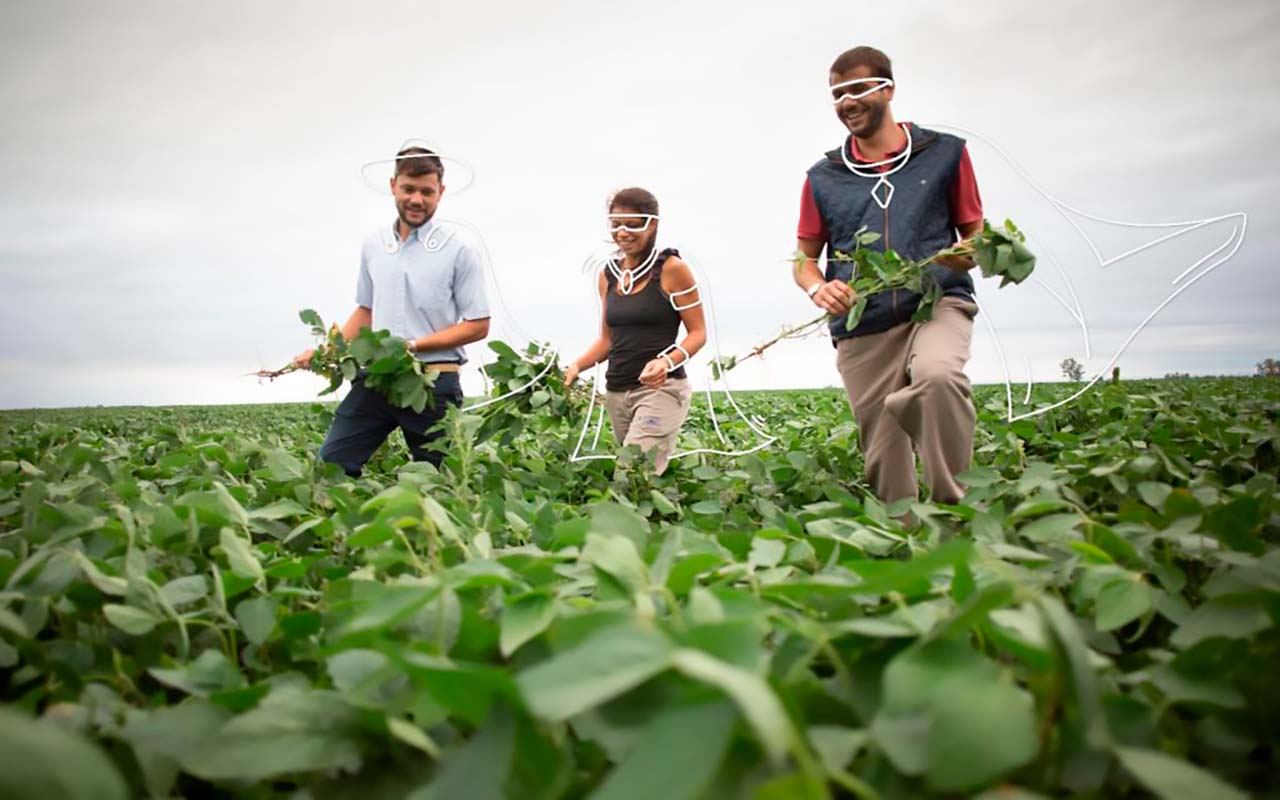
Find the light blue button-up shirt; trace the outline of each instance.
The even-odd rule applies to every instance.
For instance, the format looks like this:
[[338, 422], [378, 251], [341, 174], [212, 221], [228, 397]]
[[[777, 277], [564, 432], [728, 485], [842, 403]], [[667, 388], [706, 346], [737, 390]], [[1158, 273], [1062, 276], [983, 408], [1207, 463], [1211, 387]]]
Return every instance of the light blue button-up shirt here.
[[[458, 226], [430, 220], [401, 241], [395, 224], [379, 230], [364, 242], [355, 302], [372, 310], [373, 330], [389, 330], [393, 335], [406, 339], [416, 339], [452, 326], [463, 320], [485, 319], [490, 316], [485, 291], [484, 270], [480, 250]], [[417, 352], [418, 360], [431, 362], [454, 361], [462, 364], [467, 360], [462, 347]]]

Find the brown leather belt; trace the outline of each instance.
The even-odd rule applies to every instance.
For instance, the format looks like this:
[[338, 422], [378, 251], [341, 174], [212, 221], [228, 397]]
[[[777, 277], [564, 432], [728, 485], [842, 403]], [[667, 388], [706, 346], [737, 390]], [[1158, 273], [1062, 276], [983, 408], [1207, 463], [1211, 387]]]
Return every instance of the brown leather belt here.
[[443, 373], [455, 373], [460, 371], [460, 364], [453, 362], [445, 362], [431, 363], [424, 363], [424, 367], [430, 370]]

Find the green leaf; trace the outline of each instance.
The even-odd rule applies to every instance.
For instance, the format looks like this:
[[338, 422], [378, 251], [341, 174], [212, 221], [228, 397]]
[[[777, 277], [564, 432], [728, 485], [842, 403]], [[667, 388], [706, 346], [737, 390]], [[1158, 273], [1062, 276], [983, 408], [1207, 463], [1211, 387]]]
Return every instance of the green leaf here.
[[237, 667], [229, 661], [221, 651], [212, 649], [202, 652], [194, 661], [171, 668], [151, 668], [146, 671], [158, 681], [166, 685], [200, 697], [207, 696], [212, 693], [242, 688], [245, 684], [244, 678]]
[[439, 747], [427, 734], [422, 728], [406, 720], [394, 717], [387, 717], [387, 724], [389, 732], [397, 739], [421, 751], [434, 759], [439, 759], [441, 754]]
[[1153, 599], [1150, 587], [1141, 575], [1131, 574], [1123, 578], [1106, 583], [1100, 590], [1096, 600], [1096, 624], [1099, 631], [1114, 630], [1150, 612], [1153, 606]]
[[690, 506], [690, 510], [697, 514], [712, 516], [721, 514], [723, 510], [719, 502], [713, 499], [706, 499], [695, 502]]
[[202, 575], [191, 575], [172, 580], [161, 587], [160, 591], [165, 600], [172, 606], [177, 607], [198, 601], [208, 596], [208, 584], [206, 578]]
[[266, 470], [268, 479], [279, 482], [287, 482], [300, 480], [305, 476], [306, 470], [301, 460], [283, 449], [276, 448], [265, 451]]
[[246, 511], [240, 503], [221, 482], [214, 481], [212, 487], [215, 496], [230, 518], [242, 527], [248, 527], [249, 519]]
[[952, 540], [935, 549], [906, 562], [896, 563], [884, 563], [885, 568], [880, 570], [862, 582], [849, 588], [854, 593], [872, 595], [905, 590], [921, 580], [926, 579], [941, 569], [952, 567], [968, 561], [972, 554], [972, 545], [963, 540]]
[[232, 572], [239, 577], [261, 584], [265, 584], [265, 575], [261, 564], [253, 553], [249, 543], [238, 535], [231, 528], [223, 528], [220, 532], [220, 543]]
[[612, 534], [589, 533], [581, 555], [582, 560], [607, 573], [633, 592], [639, 592], [648, 586], [648, 577], [647, 568], [631, 540], [623, 536]]
[[274, 690], [255, 708], [228, 721], [205, 750], [190, 757], [183, 765], [186, 770], [206, 780], [233, 780], [254, 782], [283, 775], [313, 771], [354, 770], [362, 763], [359, 742], [360, 718], [358, 711], [335, 692], [288, 687]]
[[1090, 662], [1089, 653], [1079, 626], [1075, 619], [1060, 601], [1050, 596], [1040, 596], [1035, 602], [1059, 649], [1059, 657], [1071, 676], [1076, 700], [1085, 730], [1087, 743], [1096, 748], [1108, 744], [1110, 737], [1102, 712], [1097, 683], [1097, 677]]
[[1173, 489], [1167, 484], [1148, 481], [1138, 482], [1136, 487], [1141, 499], [1158, 512], [1162, 511], [1166, 501]]
[[217, 734], [230, 715], [226, 709], [205, 702], [195, 701], [175, 706], [157, 708], [148, 710], [128, 710], [125, 724], [120, 728], [119, 737], [131, 745], [150, 792], [153, 796], [170, 797], [180, 764], [203, 751]]
[[1220, 596], [1212, 598], [1193, 610], [1191, 614], [1171, 636], [1170, 641], [1179, 648], [1188, 648], [1205, 639], [1217, 637], [1236, 639], [1247, 638], [1272, 627], [1273, 623], [1265, 608], [1251, 597]]
[[135, 607], [116, 604], [107, 604], [102, 607], [104, 613], [110, 623], [124, 632], [134, 636], [142, 636], [148, 634], [163, 620], [159, 617], [147, 611]]
[[1163, 800], [1247, 800], [1248, 796], [1200, 767], [1158, 751], [1122, 747], [1116, 748], [1115, 753], [1121, 764], [1150, 790]]
[[236, 606], [235, 615], [238, 623], [248, 639], [255, 645], [261, 645], [267, 641], [275, 629], [277, 602], [269, 597], [256, 597], [242, 601]]
[[1053, 514], [1037, 519], [1018, 530], [1019, 535], [1033, 542], [1041, 544], [1051, 543], [1065, 545], [1072, 539], [1076, 528], [1084, 519], [1077, 514], [1070, 513], [1066, 514]]
[[515, 748], [516, 725], [510, 713], [498, 705], [493, 714], [473, 737], [455, 751], [446, 754], [438, 775], [428, 786], [409, 795], [408, 800], [453, 800], [460, 797], [469, 800], [504, 800], [508, 796], [504, 789]]
[[446, 509], [434, 498], [428, 495], [421, 498], [421, 503], [423, 510], [427, 517], [436, 527], [442, 536], [451, 541], [462, 542], [462, 537], [456, 525]]
[[1150, 681], [1163, 692], [1170, 703], [1190, 703], [1215, 705], [1225, 708], [1237, 709], [1246, 707], [1246, 700], [1240, 691], [1230, 684], [1227, 679], [1206, 677], [1196, 678], [1181, 673], [1175, 666], [1168, 664], [1160, 664], [1148, 670]]
[[974, 467], [956, 475], [956, 481], [970, 487], [983, 487], [995, 485], [1005, 480], [998, 472], [988, 467]]
[[797, 737], [782, 705], [767, 682], [760, 676], [715, 658], [699, 650], [680, 649], [671, 657], [675, 667], [686, 676], [719, 688], [734, 701], [750, 724], [766, 755], [776, 764], [781, 764], [791, 744]]
[[347, 539], [347, 545], [354, 549], [374, 547], [392, 539], [396, 534], [396, 528], [387, 521], [379, 519], [357, 528]]
[[120, 774], [110, 759], [99, 749], [82, 736], [58, 725], [34, 720], [9, 708], [0, 707], [0, 797], [16, 800], [125, 800], [129, 795]]
[[959, 641], [939, 640], [905, 651], [890, 662], [883, 677], [883, 704], [870, 730], [898, 768], [908, 774], [923, 774], [931, 787], [940, 791], [961, 791], [974, 788], [1005, 775], [1031, 761], [1037, 754], [1036, 720], [1031, 695], [1013, 682], [1012, 676]]
[[748, 557], [748, 564], [753, 567], [773, 567], [778, 565], [786, 554], [787, 543], [781, 540], [758, 537], [752, 540], [751, 550]]
[[404, 585], [386, 585], [369, 582], [359, 582], [360, 596], [341, 607], [343, 619], [330, 627], [331, 634], [339, 638], [379, 628], [390, 628], [402, 623], [435, 598], [439, 592], [439, 587]]
[[509, 657], [524, 644], [544, 631], [555, 617], [557, 605], [555, 599], [544, 592], [527, 594], [509, 601], [503, 611], [500, 626], [500, 648], [504, 657]]
[[658, 631], [623, 624], [600, 631], [575, 648], [568, 650], [519, 673], [516, 681], [527, 705], [536, 715], [552, 720], [562, 720], [612, 699], [665, 670], [671, 665], [673, 649], [668, 639]]
[[845, 331], [853, 331], [859, 323], [862, 317], [868, 303], [868, 298], [865, 294], [861, 294], [857, 298], [847, 315], [845, 323]]
[[335, 688], [346, 693], [350, 693], [358, 689], [366, 682], [386, 669], [390, 662], [386, 655], [377, 651], [358, 648], [353, 648], [336, 653], [327, 660], [327, 671]]
[[865, 730], [825, 725], [815, 725], [809, 727], [807, 732], [822, 763], [829, 773], [843, 770], [870, 741], [869, 733]]
[[72, 556], [81, 568], [84, 574], [97, 589], [104, 594], [114, 596], [121, 596], [125, 595], [128, 583], [124, 578], [106, 575], [80, 550], [72, 550]]
[[725, 701], [691, 705], [673, 705], [659, 712], [649, 723], [624, 761], [610, 773], [604, 784], [590, 796], [591, 800], [694, 800], [703, 796], [709, 783], [716, 773], [726, 750], [738, 715], [733, 706]]
[[666, 515], [672, 515], [677, 513], [678, 509], [666, 496], [656, 490], [650, 490], [650, 497], [655, 509], [660, 513]]

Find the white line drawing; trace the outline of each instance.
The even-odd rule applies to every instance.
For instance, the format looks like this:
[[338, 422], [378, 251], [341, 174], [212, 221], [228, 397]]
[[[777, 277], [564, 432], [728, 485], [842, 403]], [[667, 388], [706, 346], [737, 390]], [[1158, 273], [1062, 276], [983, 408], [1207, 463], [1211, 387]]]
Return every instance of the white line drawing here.
[[853, 86], [868, 85], [867, 89], [854, 94], [844, 92], [837, 96], [833, 94], [832, 100], [833, 104], [838, 104], [846, 99], [857, 100], [870, 95], [882, 89], [894, 86], [894, 79], [879, 77], [855, 78], [841, 83], [829, 85], [829, 89], [833, 90]]
[[[440, 252], [462, 228], [473, 236], [481, 252], [488, 286], [502, 313], [498, 320], [503, 340], [517, 340], [509, 335], [513, 328], [519, 339], [537, 346], [540, 355], [550, 354], [543, 369], [527, 383], [501, 395], [463, 406], [462, 412], [473, 412], [531, 389], [544, 379], [557, 362], [559, 351], [548, 342], [536, 338], [521, 329], [505, 300], [494, 262], [484, 236], [476, 226], [463, 220], [434, 216], [436, 225], [422, 246], [430, 253]], [[447, 163], [446, 172], [452, 175], [450, 167], [463, 167], [464, 179], [461, 187], [456, 189], [452, 182], [446, 183], [446, 195], [452, 197], [474, 186], [477, 172], [469, 162], [437, 146], [427, 139], [415, 137], [402, 143], [397, 152], [413, 147], [429, 150], [435, 158]], [[394, 173], [394, 165], [401, 159], [422, 158], [422, 154], [410, 154], [368, 162], [361, 166], [361, 175], [368, 187], [381, 195], [390, 195], [389, 180]], [[379, 227], [378, 234], [384, 250], [389, 253], [397, 253], [402, 243], [393, 236], [388, 240], [385, 232]], [[490, 383], [483, 356], [484, 348], [479, 348], [481, 354], [475, 359], [487, 394]], [[524, 361], [533, 363], [523, 348], [513, 348]], [[387, 175], [374, 175], [384, 170]]]
[[[659, 252], [655, 247], [638, 267], [622, 269], [620, 260], [606, 259], [604, 265], [617, 281], [619, 290], [625, 295], [629, 295], [655, 264]], [[660, 219], [659, 215], [649, 214], [612, 214], [606, 215], [611, 221], [615, 219], [633, 219], [641, 216], [645, 220], [643, 225], [609, 224], [609, 230], [611, 234], [624, 230], [633, 233], [642, 233], [647, 230], [651, 223]], [[696, 286], [687, 291], [694, 291]]]
[[[487, 243], [483, 235], [477, 227], [465, 221], [450, 218], [440, 220], [441, 224], [455, 225], [466, 229], [475, 237], [483, 256], [486, 275], [498, 308], [503, 312], [498, 323], [505, 341], [516, 337], [537, 346], [540, 355], [549, 354], [546, 365], [528, 383], [501, 395], [463, 406], [462, 412], [472, 412], [530, 390], [546, 377], [557, 362], [559, 350], [546, 341], [535, 338], [521, 328], [507, 305]], [[489, 380], [484, 359], [482, 355], [477, 357], [478, 367], [488, 393]], [[525, 353], [523, 349], [513, 347], [519, 356], [528, 363], [534, 363]], [[509, 336], [513, 331], [518, 337]]]
[[[583, 417], [583, 424], [570, 459], [571, 464], [582, 461], [616, 459], [616, 453], [581, 453], [595, 415], [595, 430], [589, 450], [597, 450], [604, 423], [604, 406], [597, 401], [603, 390], [604, 371], [598, 364], [592, 380], [591, 400]], [[761, 437], [762, 441], [749, 448], [740, 449], [699, 448], [672, 453], [670, 460], [695, 455], [745, 456], [767, 448], [778, 439], [768, 433], [765, 421], [758, 417], [747, 415], [738, 404], [723, 372], [719, 378], [725, 397], [738, 416], [753, 433]], [[710, 282], [696, 257], [688, 251], [682, 251], [681, 257], [694, 273], [695, 286], [683, 294], [698, 289], [700, 300], [682, 307], [689, 308], [702, 304], [707, 310], [708, 344], [716, 361], [720, 360], [718, 327]], [[584, 261], [583, 270], [592, 276], [591, 286], [598, 319], [605, 312], [597, 288], [602, 271], [608, 269], [617, 277], [616, 267], [610, 265], [617, 253], [611, 252], [606, 254], [593, 254]], [[712, 378], [708, 374], [704, 387], [708, 412], [718, 441], [727, 448], [734, 447], [719, 425], [712, 395]], [[653, 249], [655, 255], [662, 250], [655, 241]], [[686, 351], [686, 359], [678, 366], [684, 366], [690, 360]], [[673, 344], [666, 352], [676, 349], [685, 350]], [[681, 309], [672, 299], [673, 308]]]
[[[906, 134], [906, 145], [898, 154], [877, 162], [865, 163], [856, 163], [850, 159], [845, 147], [841, 146], [839, 150], [843, 161], [848, 170], [859, 177], [879, 178], [870, 190], [872, 198], [881, 209], [887, 210], [891, 203], [895, 189], [894, 185], [888, 178], [906, 166], [910, 160], [912, 145], [911, 125], [901, 125], [900, 129]], [[889, 168], [880, 172], [880, 166]]]
[[[447, 194], [452, 197], [462, 193], [474, 186], [476, 178], [476, 171], [469, 162], [438, 147], [426, 139], [414, 137], [406, 140], [396, 151], [399, 152], [409, 148], [421, 148], [430, 152], [432, 156], [448, 165], [461, 168], [464, 176], [460, 186], [456, 186], [452, 183], [445, 183]], [[361, 176], [368, 187], [374, 191], [385, 196], [391, 196], [389, 181], [395, 174], [395, 166], [398, 161], [407, 159], [424, 158], [424, 154], [410, 154], [386, 159], [379, 159], [364, 163], [360, 169]], [[455, 171], [446, 167], [446, 171], [452, 182]]]
[[[1233, 221], [1231, 232], [1223, 243], [1191, 264], [1170, 281], [1176, 288], [1147, 315], [1125, 339], [1105, 366], [1082, 387], [1065, 399], [1028, 412], [1015, 414], [1010, 373], [1003, 349], [994, 326], [986, 313], [981, 314], [994, 341], [1006, 383], [1007, 418], [1010, 423], [1040, 415], [1061, 407], [1082, 396], [1111, 370], [1140, 332], [1180, 294], [1206, 275], [1233, 257], [1244, 242], [1248, 220], [1247, 213], [1239, 211], [1199, 220], [1148, 223], [1119, 220], [1094, 215], [1061, 201], [1037, 182], [996, 142], [973, 130], [953, 125], [931, 124], [924, 127], [953, 131], [982, 142], [993, 149], [1033, 190], [1044, 198], [1085, 243], [1103, 269], [1178, 237], [1216, 223]], [[1078, 219], [1129, 229], [1174, 229], [1168, 233], [1106, 259], [1097, 244], [1082, 228]], [[1034, 240], [1028, 233], [1027, 239], [1035, 243], [1035, 249], [1049, 260], [1063, 279], [1070, 297], [1070, 303], [1033, 274], [1032, 278], [1056, 300], [1080, 326], [1086, 358], [1092, 357], [1091, 338], [1084, 312], [1067, 273], [1056, 256], [1043, 242]], [[1030, 365], [1027, 361], [1028, 377], [1025, 404], [1029, 404], [1031, 395]]]

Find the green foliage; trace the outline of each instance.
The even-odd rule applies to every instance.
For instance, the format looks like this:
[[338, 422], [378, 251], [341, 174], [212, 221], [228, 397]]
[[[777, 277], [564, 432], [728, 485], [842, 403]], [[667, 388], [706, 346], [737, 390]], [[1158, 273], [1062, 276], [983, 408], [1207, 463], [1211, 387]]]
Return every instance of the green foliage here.
[[[862, 228], [856, 233], [854, 253], [836, 251], [829, 256], [833, 261], [853, 263], [853, 277], [848, 283], [855, 293], [854, 303], [845, 317], [845, 331], [852, 331], [861, 321], [870, 297], [881, 292], [902, 290], [920, 295], [920, 301], [910, 320], [917, 323], [931, 320], [935, 306], [943, 296], [941, 286], [927, 267], [953, 259], [972, 258], [985, 277], [1001, 277], [1001, 286], [1024, 281], [1034, 270], [1036, 257], [1025, 245], [1025, 235], [1008, 219], [1001, 228], [992, 226], [989, 220], [983, 220], [983, 229], [970, 238], [919, 261], [908, 259], [891, 249], [877, 250], [869, 247], [881, 238], [881, 234]], [[712, 376], [717, 379], [747, 359], [762, 355], [765, 350], [782, 340], [801, 338], [819, 330], [829, 321], [829, 315], [824, 314], [814, 319], [785, 328], [773, 338], [759, 344], [748, 355], [722, 357], [711, 362]], [[793, 275], [798, 275], [810, 257], [798, 249], [792, 256]]]
[[[775, 448], [738, 459], [681, 458], [659, 477], [631, 453], [611, 462], [568, 463], [585, 400], [546, 380], [473, 414], [451, 414], [449, 452], [440, 469], [409, 462], [403, 444], [386, 447], [359, 480], [313, 462], [332, 408], [292, 406], [6, 412], [0, 423], [0, 752], [0, 795], [18, 797], [612, 798], [1239, 797], [1273, 792], [1280, 742], [1280, 696], [1272, 676], [1280, 657], [1280, 386], [1249, 378], [1109, 384], [1040, 417], [1006, 423], [1004, 387], [977, 387], [977, 447], [963, 502], [881, 504], [867, 493], [845, 397], [831, 390], [738, 396], [780, 436]], [[519, 389], [553, 363], [548, 353], [497, 348], [491, 395]], [[694, 407], [681, 448], [718, 442], [706, 410]], [[726, 436], [742, 436], [724, 397], [714, 397]], [[1045, 406], [1069, 387], [1039, 386], [1032, 401]]]
[[[307, 369], [328, 379], [330, 384], [320, 395], [333, 393], [346, 381], [351, 381], [361, 375], [366, 387], [385, 395], [393, 405], [421, 412], [433, 402], [431, 389], [438, 373], [429, 369], [409, 352], [406, 341], [385, 330], [376, 331], [363, 327], [352, 341], [347, 341], [336, 323], [327, 329], [318, 313], [306, 308], [299, 315], [302, 322], [310, 326], [312, 334], [322, 340], [311, 356]], [[265, 377], [276, 377], [292, 370], [286, 369], [259, 374]]]
[[985, 277], [1001, 277], [1001, 286], [1024, 281], [1034, 270], [1036, 257], [1025, 245], [1025, 236], [1009, 219], [1000, 227], [993, 227], [989, 220], [983, 220], [983, 229], [971, 238], [919, 261], [905, 258], [892, 249], [880, 251], [867, 247], [880, 239], [879, 234], [863, 230], [858, 233], [855, 251], [851, 254], [835, 251], [834, 258], [838, 261], [850, 261], [854, 263], [852, 286], [858, 299], [846, 317], [845, 328], [851, 331], [857, 326], [870, 296], [881, 292], [901, 289], [921, 295], [921, 300], [912, 318], [915, 323], [932, 319], [933, 308], [942, 295], [941, 288], [926, 267], [942, 260], [961, 257], [972, 258]]

